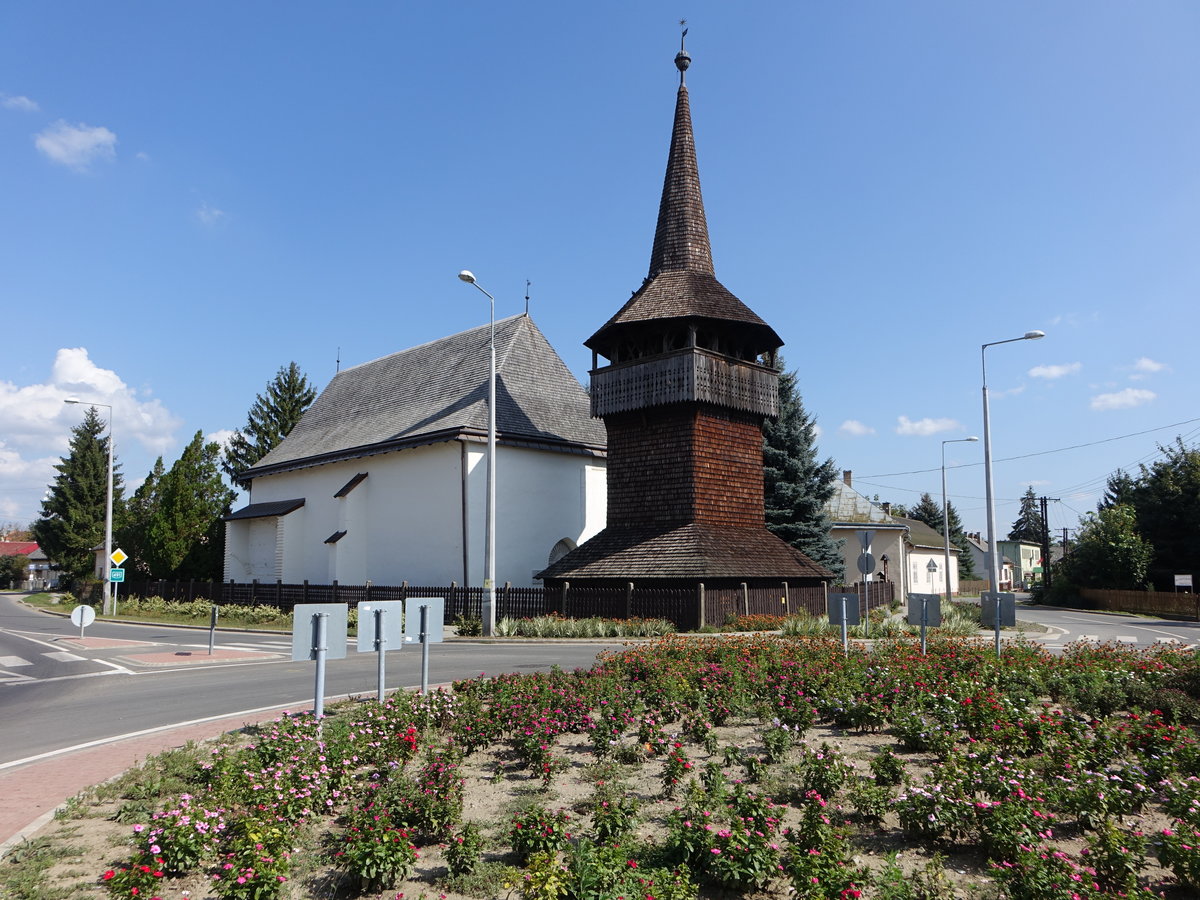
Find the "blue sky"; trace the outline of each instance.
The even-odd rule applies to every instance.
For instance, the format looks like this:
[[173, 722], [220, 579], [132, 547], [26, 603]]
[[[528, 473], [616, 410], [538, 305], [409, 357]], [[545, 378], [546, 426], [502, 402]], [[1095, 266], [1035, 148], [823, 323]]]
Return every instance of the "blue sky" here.
[[[679, 17], [688, 18], [689, 87], [717, 277], [780, 333], [807, 407], [820, 423], [820, 447], [866, 493], [906, 504], [940, 488], [941, 441], [982, 434], [980, 346], [1041, 328], [1048, 337], [988, 350], [999, 528], [1006, 532], [1026, 485], [1052, 498], [1051, 526], [1071, 526], [1093, 506], [1109, 472], [1155, 458], [1156, 444], [1200, 434], [1196, 338], [1200, 232], [1200, 6], [1190, 2], [619, 3], [51, 3], [10, 0], [0, 7], [0, 294], [10, 323], [0, 361], [0, 521], [31, 521], [80, 410], [61, 401], [72, 395], [115, 405], [117, 452], [128, 481], [139, 482], [160, 453], [169, 465], [196, 430], [217, 436], [241, 425], [256, 393], [292, 359], [322, 388], [341, 364], [355, 364], [486, 322], [486, 298], [454, 276], [468, 267], [497, 299], [497, 316], [521, 312], [528, 278], [533, 317], [581, 381], [591, 361], [581, 343], [620, 306], [646, 273], [674, 106]], [[969, 529], [985, 530], [982, 443], [946, 446], [951, 495]]]

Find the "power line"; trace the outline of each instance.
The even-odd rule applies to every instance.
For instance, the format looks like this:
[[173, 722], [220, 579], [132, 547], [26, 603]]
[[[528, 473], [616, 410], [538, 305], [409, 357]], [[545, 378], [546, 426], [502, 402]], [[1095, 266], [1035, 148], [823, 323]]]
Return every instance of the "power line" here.
[[[999, 462], [1013, 461], [1089, 447], [1153, 433], [1160, 431], [1200, 422], [1200, 417], [1166, 425], [1105, 439], [1058, 448], [1002, 458], [994, 461]], [[925, 474], [941, 471], [940, 466], [926, 469], [887, 473], [878, 473], [862, 476], [864, 480], [872, 478], [889, 477], [918, 474]], [[948, 465], [947, 469], [967, 468], [981, 466], [983, 462]]]

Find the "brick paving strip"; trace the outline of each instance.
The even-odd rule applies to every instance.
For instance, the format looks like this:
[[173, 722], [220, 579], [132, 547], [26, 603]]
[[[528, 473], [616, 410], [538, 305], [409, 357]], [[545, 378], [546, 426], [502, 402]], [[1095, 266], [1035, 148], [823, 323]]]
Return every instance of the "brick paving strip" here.
[[116, 777], [131, 767], [160, 752], [180, 747], [189, 741], [202, 741], [250, 725], [277, 718], [288, 706], [273, 707], [205, 719], [179, 726], [166, 726], [128, 736], [104, 740], [77, 749], [51, 753], [0, 766], [0, 857], [32, 835], [53, 818], [56, 809], [84, 789]]

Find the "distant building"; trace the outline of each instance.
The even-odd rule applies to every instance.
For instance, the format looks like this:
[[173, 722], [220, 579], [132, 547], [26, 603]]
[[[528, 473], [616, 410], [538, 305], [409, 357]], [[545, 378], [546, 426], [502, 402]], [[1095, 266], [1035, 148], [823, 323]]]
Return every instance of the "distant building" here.
[[[227, 516], [225, 579], [348, 584], [483, 585], [489, 328], [485, 325], [338, 372], [285, 440], [247, 471], [251, 503]], [[605, 431], [590, 415], [586, 393], [527, 314], [497, 321], [497, 439], [496, 569], [498, 582], [530, 587], [535, 573], [601, 529], [605, 519]]]
[[[886, 580], [895, 584], [895, 598], [903, 602], [908, 593], [945, 594], [947, 582], [944, 539], [938, 532], [922, 521], [891, 515], [889, 504], [874, 502], [852, 488], [852, 471], [846, 469], [825, 509], [832, 522], [831, 537], [841, 541], [847, 582], [861, 581], [864, 576], [859, 573], [858, 560], [863, 551], [859, 534], [871, 531], [871, 554], [874, 564], [871, 580]], [[950, 553], [949, 583], [952, 595], [959, 592], [959, 548], [951, 543]]]
[[[975, 571], [979, 572], [984, 580], [988, 580], [990, 563], [988, 558], [989, 548], [988, 542], [982, 538], [980, 532], [966, 534], [968, 545]], [[1021, 581], [1017, 564], [1005, 549], [1005, 544], [1010, 542], [999, 541], [998, 545], [1000, 549], [1000, 561], [999, 590], [1006, 591], [1014, 589], [1014, 585]]]

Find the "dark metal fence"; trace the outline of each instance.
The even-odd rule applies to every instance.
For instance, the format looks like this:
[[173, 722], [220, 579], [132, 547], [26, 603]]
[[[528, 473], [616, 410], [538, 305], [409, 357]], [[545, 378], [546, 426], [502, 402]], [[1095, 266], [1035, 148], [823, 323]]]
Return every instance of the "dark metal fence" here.
[[[601, 617], [614, 619], [657, 618], [671, 620], [680, 630], [691, 630], [706, 624], [721, 626], [734, 617], [745, 615], [792, 615], [804, 611], [814, 614], [824, 613], [826, 592], [823, 585], [796, 587], [781, 583], [776, 586], [742, 586], [729, 588], [647, 587], [633, 583], [615, 587], [575, 586], [518, 588], [507, 584], [496, 590], [496, 618], [528, 618], [552, 613], [573, 618]], [[121, 596], [157, 596], [174, 601], [206, 600], [221, 605], [265, 605], [288, 611], [303, 603], [346, 603], [354, 608], [360, 603], [442, 596], [447, 623], [459, 618], [481, 619], [484, 589], [457, 585], [431, 586], [321, 583], [157, 581], [129, 581], [120, 586]], [[890, 602], [891, 584], [871, 584], [871, 604], [886, 602]]]

